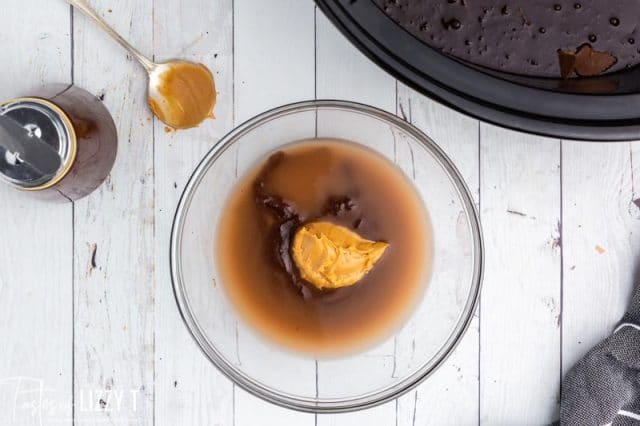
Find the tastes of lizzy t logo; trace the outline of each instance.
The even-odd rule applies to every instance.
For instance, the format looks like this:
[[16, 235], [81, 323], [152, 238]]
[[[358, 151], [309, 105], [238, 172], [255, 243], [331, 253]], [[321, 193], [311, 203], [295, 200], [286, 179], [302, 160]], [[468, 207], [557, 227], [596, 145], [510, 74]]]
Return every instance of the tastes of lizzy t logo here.
[[0, 424], [10, 426], [27, 424], [44, 425], [62, 424], [72, 422], [92, 424], [107, 422], [111, 424], [137, 424], [139, 418], [137, 414], [140, 394], [140, 390], [120, 389], [111, 388], [105, 389], [75, 389], [75, 398], [71, 396], [71, 382], [67, 388], [48, 386], [43, 379], [17, 376], [17, 377], [0, 378]]

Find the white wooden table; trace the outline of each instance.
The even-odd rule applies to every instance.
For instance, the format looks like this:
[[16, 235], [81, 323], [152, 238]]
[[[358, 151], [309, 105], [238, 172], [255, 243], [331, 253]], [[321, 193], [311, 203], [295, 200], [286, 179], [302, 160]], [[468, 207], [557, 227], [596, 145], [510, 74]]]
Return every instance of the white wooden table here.
[[[557, 418], [560, 378], [576, 360], [608, 333], [624, 311], [631, 289], [640, 249], [640, 208], [634, 203], [640, 193], [640, 143], [597, 144], [546, 139], [497, 128], [459, 114], [414, 92], [375, 66], [348, 43], [309, 0], [92, 0], [99, 12], [142, 51], [158, 60], [180, 57], [201, 61], [215, 70], [219, 93], [218, 118], [191, 132], [167, 133], [146, 108], [144, 71], [102, 32], [60, 0], [2, 0], [0, 19], [1, 72], [0, 100], [28, 94], [30, 89], [51, 82], [72, 82], [103, 97], [119, 128], [119, 154], [113, 173], [97, 192], [75, 204], [51, 205], [32, 200], [2, 184], [0, 193], [0, 425], [104, 424], [161, 425], [389, 425], [544, 424]], [[416, 390], [386, 405], [354, 414], [317, 416], [288, 411], [259, 401], [225, 379], [197, 349], [180, 318], [171, 289], [168, 264], [170, 226], [179, 195], [197, 161], [233, 126], [273, 106], [316, 97], [347, 99], [371, 104], [404, 116], [442, 146], [461, 169], [476, 198], [484, 228], [486, 248], [486, 272], [480, 309], [461, 345], [439, 371]]]

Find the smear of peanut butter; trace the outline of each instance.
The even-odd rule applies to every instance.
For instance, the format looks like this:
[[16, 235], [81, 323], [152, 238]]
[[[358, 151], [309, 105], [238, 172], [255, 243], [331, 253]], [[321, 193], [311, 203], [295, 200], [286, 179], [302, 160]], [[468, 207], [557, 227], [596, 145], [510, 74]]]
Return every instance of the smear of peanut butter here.
[[303, 225], [296, 233], [293, 240], [292, 255], [303, 279], [320, 289], [334, 289], [355, 284], [359, 281], [371, 270], [390, 244], [383, 242], [377, 242], [365, 239], [347, 228], [327, 222], [313, 222]]
[[150, 107], [156, 116], [166, 124], [175, 129], [183, 129], [196, 127], [208, 118], [213, 118], [213, 111], [216, 101], [216, 92], [213, 74], [205, 65], [186, 62], [173, 63], [162, 73], [156, 86], [157, 94], [150, 93], [148, 100]]

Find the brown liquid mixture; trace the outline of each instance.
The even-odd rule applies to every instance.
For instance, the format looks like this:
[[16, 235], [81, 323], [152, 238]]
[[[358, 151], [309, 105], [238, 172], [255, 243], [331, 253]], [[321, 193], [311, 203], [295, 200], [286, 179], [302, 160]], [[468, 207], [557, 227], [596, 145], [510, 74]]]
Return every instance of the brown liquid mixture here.
[[[273, 154], [242, 180], [229, 199], [221, 217], [216, 253], [227, 295], [248, 323], [269, 339], [292, 349], [318, 355], [334, 355], [354, 351], [385, 337], [400, 325], [422, 295], [431, 265], [432, 245], [428, 216], [419, 196], [402, 172], [380, 155], [359, 145], [342, 141], [318, 140], [297, 143]], [[355, 285], [333, 290], [319, 290], [301, 279], [288, 251], [297, 227], [314, 220], [323, 220], [347, 227], [367, 239], [388, 242], [389, 247], [370, 272]]]

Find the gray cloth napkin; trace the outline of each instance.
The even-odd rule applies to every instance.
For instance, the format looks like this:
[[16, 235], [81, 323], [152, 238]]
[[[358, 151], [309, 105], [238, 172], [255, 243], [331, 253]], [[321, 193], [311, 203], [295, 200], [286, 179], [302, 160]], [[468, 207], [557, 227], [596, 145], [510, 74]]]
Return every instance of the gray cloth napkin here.
[[612, 335], [595, 347], [567, 373], [563, 381], [560, 412], [560, 426], [596, 426], [611, 425], [615, 426], [640, 425], [640, 284], [634, 293], [629, 309]]

